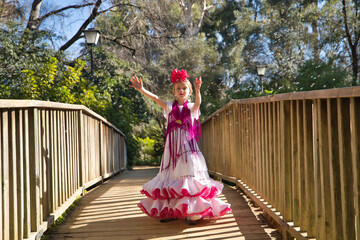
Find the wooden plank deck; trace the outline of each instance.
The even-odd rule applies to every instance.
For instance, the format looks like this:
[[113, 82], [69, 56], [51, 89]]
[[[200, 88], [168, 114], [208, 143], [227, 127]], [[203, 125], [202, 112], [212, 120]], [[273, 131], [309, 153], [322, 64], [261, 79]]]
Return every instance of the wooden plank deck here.
[[249, 206], [245, 196], [241, 193], [230, 187], [225, 185], [223, 193], [219, 198], [231, 204], [233, 212], [226, 214], [223, 218], [216, 220], [203, 220], [196, 225], [190, 226], [182, 219], [166, 223], [162, 223], [143, 214], [141, 210], [137, 207], [137, 203], [145, 196], [140, 195], [141, 186], [157, 174], [159, 168], [135, 168], [134, 170], [121, 173], [103, 184], [87, 193], [80, 202], [78, 207], [69, 214], [64, 223], [60, 225], [50, 238], [55, 239], [94, 239], [98, 240], [107, 239], [119, 239], [123, 240], [130, 239], [138, 240], [153, 239], [281, 239], [281, 235], [274, 229], [268, 226], [261, 216], [261, 212], [257, 209]]

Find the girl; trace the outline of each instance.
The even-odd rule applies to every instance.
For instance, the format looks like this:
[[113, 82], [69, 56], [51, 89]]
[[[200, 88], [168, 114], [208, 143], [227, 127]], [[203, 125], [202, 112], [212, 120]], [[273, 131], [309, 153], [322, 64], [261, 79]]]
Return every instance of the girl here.
[[180, 70], [174, 69], [170, 78], [173, 84], [173, 92], [175, 99], [173, 103], [164, 101], [149, 91], [144, 88], [141, 78], [133, 77], [129, 86], [136, 89], [147, 97], [155, 101], [163, 110], [163, 114], [168, 120], [164, 151], [162, 158], [160, 170], [156, 177], [145, 184], [141, 193], [148, 197], [140, 201], [138, 205], [144, 213], [163, 222], [180, 218], [185, 218], [188, 224], [192, 225], [204, 217], [217, 218], [231, 211], [230, 205], [217, 198], [223, 189], [223, 185], [209, 177], [205, 160], [199, 149], [196, 139], [196, 119], [199, 119], [200, 114], [199, 109], [201, 102], [200, 88], [202, 83], [201, 77], [195, 79], [195, 103], [189, 103], [187, 100], [192, 93], [192, 86], [188, 79], [189, 76], [185, 70]]

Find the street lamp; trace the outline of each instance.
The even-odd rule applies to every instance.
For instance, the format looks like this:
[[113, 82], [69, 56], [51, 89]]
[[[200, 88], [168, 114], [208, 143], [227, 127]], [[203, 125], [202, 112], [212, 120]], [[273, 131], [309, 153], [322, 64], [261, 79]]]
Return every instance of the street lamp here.
[[257, 73], [260, 78], [261, 84], [261, 95], [263, 92], [263, 80], [262, 78], [265, 74], [266, 68], [267, 67], [263, 65], [259, 65], [258, 67], [257, 65]]
[[91, 28], [87, 30], [84, 30], [85, 40], [86, 38], [86, 43], [91, 46], [91, 72], [92, 82], [94, 82], [93, 65], [93, 46], [96, 45], [99, 39], [100, 35], [100, 31], [93, 28]]

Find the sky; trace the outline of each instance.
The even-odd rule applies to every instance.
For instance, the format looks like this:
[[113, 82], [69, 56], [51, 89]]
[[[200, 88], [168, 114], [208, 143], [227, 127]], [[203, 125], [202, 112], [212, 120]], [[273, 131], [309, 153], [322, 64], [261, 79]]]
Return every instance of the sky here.
[[[90, 7], [87, 7], [82, 9], [70, 10], [65, 13], [66, 18], [54, 17], [44, 22], [44, 27], [54, 30], [58, 35], [64, 38], [58, 40], [53, 43], [56, 51], [71, 38], [78, 30], [89, 15], [91, 10]], [[66, 6], [73, 5], [84, 1], [72, 0], [64, 0], [62, 1], [50, 0], [43, 2], [44, 6], [41, 6], [45, 9], [50, 10], [59, 9]], [[80, 44], [85, 42], [85, 38], [81, 38], [70, 47], [66, 52], [69, 56], [69, 58], [74, 59], [79, 56], [82, 48]]]
[[[55, 51], [57, 50], [70, 39], [74, 36], [83, 23], [88, 17], [91, 11], [91, 7], [86, 7], [81, 9], [74, 9], [64, 12], [65, 17], [54, 16], [47, 19], [42, 23], [41, 28], [44, 29], [48, 29], [57, 34], [60, 37], [55, 39], [51, 44]], [[53, 10], [59, 9], [69, 5], [84, 4], [85, 0], [47, 0], [42, 3], [40, 15], [41, 16]], [[66, 51], [70, 59], [74, 59], [78, 57], [81, 53], [82, 48], [81, 44], [85, 43], [85, 38], [81, 38], [76, 42], [68, 49]], [[25, 3], [28, 9], [30, 9], [32, 4], [33, 0], [23, 0], [23, 3]], [[28, 13], [31, 11], [29, 10], [26, 12]], [[87, 27], [90, 28], [91, 24]]]

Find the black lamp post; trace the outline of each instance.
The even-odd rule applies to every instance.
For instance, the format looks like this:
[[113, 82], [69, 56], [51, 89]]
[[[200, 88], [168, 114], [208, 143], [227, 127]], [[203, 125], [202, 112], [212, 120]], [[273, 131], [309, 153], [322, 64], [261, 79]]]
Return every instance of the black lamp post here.
[[263, 80], [262, 78], [265, 74], [266, 68], [267, 67], [263, 65], [259, 65], [258, 67], [257, 65], [257, 73], [260, 78], [261, 86], [261, 95], [263, 92]]
[[86, 43], [91, 46], [91, 72], [92, 82], [94, 82], [93, 65], [93, 46], [96, 45], [99, 39], [100, 35], [100, 31], [93, 28], [91, 28], [89, 29], [84, 31], [85, 39], [86, 39]]

